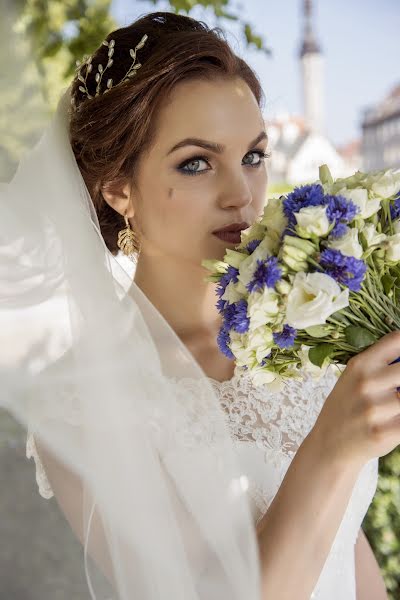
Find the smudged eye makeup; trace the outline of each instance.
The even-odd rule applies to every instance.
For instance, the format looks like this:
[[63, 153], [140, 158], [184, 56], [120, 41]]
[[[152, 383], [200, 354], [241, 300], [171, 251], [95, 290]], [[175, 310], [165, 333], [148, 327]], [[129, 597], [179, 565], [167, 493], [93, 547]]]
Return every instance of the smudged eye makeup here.
[[[189, 168], [189, 167], [197, 164], [201, 161], [207, 162], [209, 165], [209, 158], [203, 155], [196, 155], [191, 158], [186, 160], [177, 167], [177, 171], [181, 173], [186, 176], [199, 175], [206, 173], [210, 169], [197, 170], [194, 168]], [[271, 154], [260, 150], [253, 150], [249, 152], [244, 156], [259, 155], [259, 161], [255, 163], [243, 163], [253, 168], [258, 168], [262, 164], [266, 158], [270, 158]]]

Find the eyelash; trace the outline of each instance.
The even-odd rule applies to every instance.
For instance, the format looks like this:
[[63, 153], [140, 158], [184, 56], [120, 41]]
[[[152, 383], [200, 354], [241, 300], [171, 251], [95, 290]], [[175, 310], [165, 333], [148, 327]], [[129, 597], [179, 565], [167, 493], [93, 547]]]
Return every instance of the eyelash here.
[[[209, 169], [196, 172], [196, 171], [185, 170], [183, 167], [197, 160], [203, 160], [209, 164], [208, 158], [204, 156], [195, 156], [185, 161], [176, 169], [184, 175], [194, 176], [199, 175], [206, 173]], [[255, 164], [248, 164], [247, 166], [254, 168], [258, 168], [263, 162], [265, 158], [270, 158], [271, 154], [260, 150], [251, 150], [246, 154], [258, 154], [260, 158], [259, 162]]]

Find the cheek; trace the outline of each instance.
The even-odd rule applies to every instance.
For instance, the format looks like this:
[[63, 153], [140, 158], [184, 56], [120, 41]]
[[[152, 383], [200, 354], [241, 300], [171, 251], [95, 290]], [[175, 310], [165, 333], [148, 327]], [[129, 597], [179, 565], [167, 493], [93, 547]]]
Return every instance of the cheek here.
[[141, 206], [138, 212], [138, 220], [143, 236], [152, 246], [175, 252], [182, 253], [182, 246], [188, 249], [193, 246], [194, 241], [210, 228], [210, 212], [207, 208], [204, 199], [204, 195], [183, 190], [176, 187], [163, 187], [155, 184], [147, 189]]
[[265, 168], [256, 182], [255, 181], [255, 186], [253, 189], [253, 198], [255, 205], [257, 213], [258, 214], [262, 213], [267, 199], [267, 195], [268, 177], [266, 169]]

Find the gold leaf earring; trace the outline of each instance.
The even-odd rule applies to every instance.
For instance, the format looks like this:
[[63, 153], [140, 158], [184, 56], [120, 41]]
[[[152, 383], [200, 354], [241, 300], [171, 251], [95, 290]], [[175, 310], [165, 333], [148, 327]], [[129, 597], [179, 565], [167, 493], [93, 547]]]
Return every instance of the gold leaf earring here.
[[118, 246], [125, 255], [134, 260], [135, 255], [140, 252], [140, 244], [136, 233], [131, 229], [129, 221], [126, 215], [124, 217], [126, 225], [126, 228], [119, 231], [118, 235], [117, 244]]

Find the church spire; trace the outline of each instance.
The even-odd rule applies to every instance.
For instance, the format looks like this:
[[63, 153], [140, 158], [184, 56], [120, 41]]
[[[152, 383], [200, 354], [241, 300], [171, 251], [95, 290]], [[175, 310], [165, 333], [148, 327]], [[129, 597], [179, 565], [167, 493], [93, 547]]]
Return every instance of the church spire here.
[[313, 32], [312, 23], [312, 0], [303, 0], [304, 33], [303, 35], [303, 39], [300, 51], [300, 59], [306, 54], [316, 53], [320, 53], [321, 51], [320, 47], [317, 42]]
[[302, 0], [303, 4], [303, 16], [304, 20], [303, 31], [303, 36], [300, 51], [301, 77], [303, 92], [303, 106], [304, 116], [308, 129], [316, 133], [323, 133], [324, 129], [324, 95], [323, 72], [323, 55], [314, 35], [312, 24], [312, 0]]

